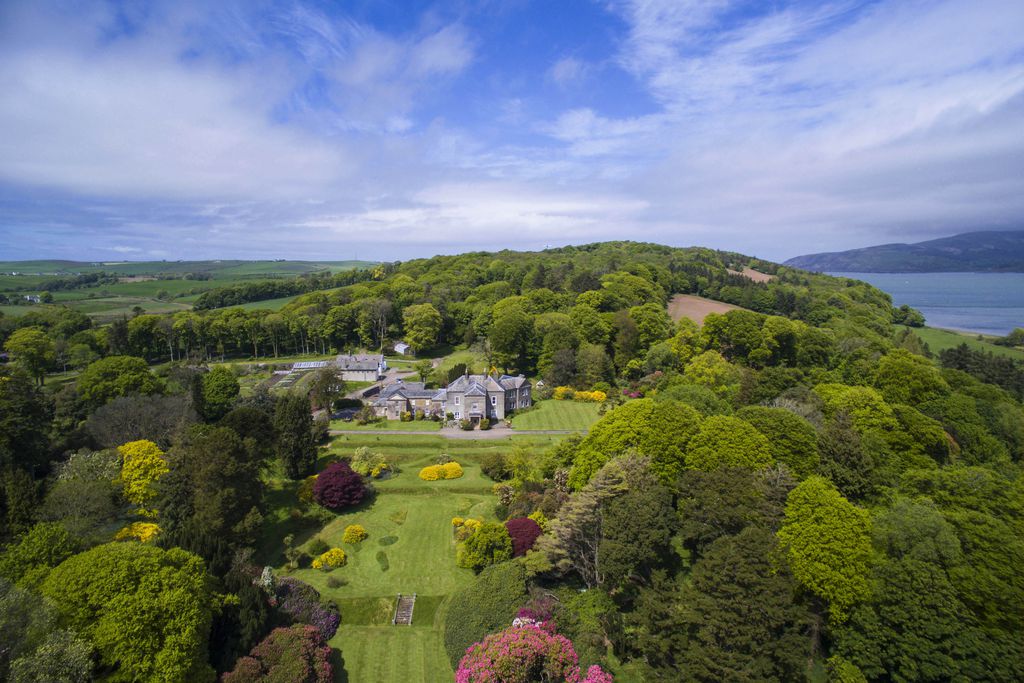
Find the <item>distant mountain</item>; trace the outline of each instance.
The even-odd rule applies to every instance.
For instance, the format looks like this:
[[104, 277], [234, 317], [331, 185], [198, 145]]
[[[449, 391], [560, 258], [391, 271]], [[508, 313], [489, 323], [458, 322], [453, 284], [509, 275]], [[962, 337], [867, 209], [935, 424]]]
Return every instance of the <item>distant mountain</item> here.
[[911, 244], [887, 244], [839, 252], [813, 254], [798, 256], [785, 261], [784, 265], [817, 272], [881, 272], [902, 273], [925, 272], [1024, 272], [1024, 230], [1012, 231], [986, 231], [969, 233]]

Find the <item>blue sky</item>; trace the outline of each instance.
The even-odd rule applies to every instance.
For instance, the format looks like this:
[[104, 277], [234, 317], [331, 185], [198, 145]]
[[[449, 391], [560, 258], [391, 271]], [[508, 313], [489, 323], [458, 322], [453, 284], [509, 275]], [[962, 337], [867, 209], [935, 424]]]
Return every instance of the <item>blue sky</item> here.
[[106, 2], [4, 0], [0, 13], [0, 258], [65, 258], [82, 260], [238, 258], [397, 259], [482, 249], [525, 248], [621, 238], [724, 248], [778, 260], [803, 253], [941, 236], [976, 229], [1024, 229], [1024, 4], [1018, 0], [829, 2], [644, 0], [423, 2]]

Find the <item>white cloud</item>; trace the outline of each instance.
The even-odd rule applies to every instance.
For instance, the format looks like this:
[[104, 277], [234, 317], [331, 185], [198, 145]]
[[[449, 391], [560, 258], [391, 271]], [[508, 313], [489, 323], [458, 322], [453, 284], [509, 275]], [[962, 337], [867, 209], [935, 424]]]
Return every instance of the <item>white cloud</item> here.
[[555, 62], [550, 68], [548, 72], [548, 77], [559, 85], [564, 87], [576, 83], [584, 78], [588, 69], [586, 64], [580, 60], [573, 57], [565, 57]]

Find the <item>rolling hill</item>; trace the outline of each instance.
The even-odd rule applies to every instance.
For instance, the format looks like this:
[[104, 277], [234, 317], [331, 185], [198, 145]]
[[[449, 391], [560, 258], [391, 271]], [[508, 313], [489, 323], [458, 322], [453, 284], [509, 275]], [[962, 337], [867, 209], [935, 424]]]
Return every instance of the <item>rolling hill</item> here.
[[895, 243], [837, 252], [802, 255], [787, 260], [784, 265], [817, 272], [879, 272], [902, 273], [945, 272], [1024, 272], [1024, 230], [1009, 231], [985, 231], [968, 233], [911, 244]]

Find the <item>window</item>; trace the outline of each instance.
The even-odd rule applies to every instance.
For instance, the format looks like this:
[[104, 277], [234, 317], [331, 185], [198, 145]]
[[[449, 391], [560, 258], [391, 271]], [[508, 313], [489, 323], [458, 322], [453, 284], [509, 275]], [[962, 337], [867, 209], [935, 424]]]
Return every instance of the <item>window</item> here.
[[497, 397], [495, 396], [491, 396], [491, 404], [492, 406], [496, 406], [497, 404]]
[[459, 419], [461, 418], [461, 414], [459, 411], [455, 411], [454, 415], [455, 419]]
[[454, 398], [454, 403], [456, 406], [460, 405], [460, 398], [457, 394]]

